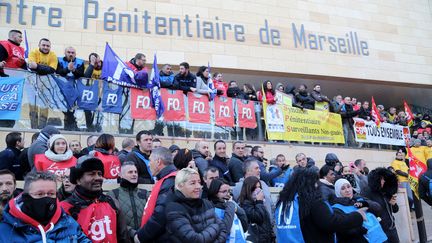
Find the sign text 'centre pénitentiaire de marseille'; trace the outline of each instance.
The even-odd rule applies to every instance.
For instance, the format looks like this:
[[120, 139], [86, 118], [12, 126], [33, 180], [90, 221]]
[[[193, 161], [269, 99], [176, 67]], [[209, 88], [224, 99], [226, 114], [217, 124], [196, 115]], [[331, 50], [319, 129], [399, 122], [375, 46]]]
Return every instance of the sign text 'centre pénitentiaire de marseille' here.
[[[287, 34], [291, 34], [294, 47], [313, 50], [360, 56], [369, 56], [369, 47], [367, 41], [361, 39], [356, 31], [350, 31], [347, 33], [341, 33], [337, 35], [326, 35], [309, 32], [304, 24], [291, 23], [291, 33], [283, 33], [270, 25], [269, 21], [265, 20], [262, 27], [256, 30], [246, 30], [245, 25], [236, 23], [228, 23], [220, 19], [216, 16], [212, 21], [201, 19], [199, 13], [194, 16], [186, 15], [179, 17], [168, 17], [152, 15], [146, 10], [141, 10], [134, 8], [133, 12], [117, 12], [113, 6], [102, 9], [100, 5], [102, 1], [96, 0], [83, 0], [84, 7], [83, 18], [83, 29], [88, 29], [90, 21], [103, 20], [103, 29], [106, 31], [136, 33], [142, 33], [146, 35], [172, 36], [176, 36], [184, 38], [200, 38], [209, 40], [224, 41], [229, 40], [229, 38], [237, 42], [247, 42], [246, 35], [247, 31], [258, 31], [261, 45], [272, 46], [281, 46], [282, 42], [282, 35]], [[0, 16], [0, 22], [11, 23], [11, 18], [16, 16], [18, 24], [26, 26], [29, 25], [35, 26], [39, 21], [43, 21], [47, 18], [47, 26], [59, 28], [63, 26], [63, 11], [68, 11], [58, 7], [48, 7], [44, 4], [31, 3], [27, 0], [18, 0], [16, 4], [6, 1], [0, 1], [0, 11], [6, 15]], [[18, 13], [13, 17], [12, 13]]]

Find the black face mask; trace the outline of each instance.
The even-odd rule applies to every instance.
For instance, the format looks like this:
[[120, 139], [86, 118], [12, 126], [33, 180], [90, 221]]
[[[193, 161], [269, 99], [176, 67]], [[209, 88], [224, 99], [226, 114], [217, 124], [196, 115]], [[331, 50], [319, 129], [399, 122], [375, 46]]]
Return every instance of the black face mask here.
[[120, 182], [120, 186], [124, 188], [133, 189], [137, 188], [138, 184], [138, 181], [137, 183], [133, 183], [125, 179], [121, 178]]
[[21, 207], [22, 212], [38, 222], [42, 225], [47, 225], [50, 221], [54, 215], [57, 209], [56, 198], [44, 197], [39, 199], [35, 199], [28, 194], [23, 194], [22, 196], [23, 204], [22, 209]]

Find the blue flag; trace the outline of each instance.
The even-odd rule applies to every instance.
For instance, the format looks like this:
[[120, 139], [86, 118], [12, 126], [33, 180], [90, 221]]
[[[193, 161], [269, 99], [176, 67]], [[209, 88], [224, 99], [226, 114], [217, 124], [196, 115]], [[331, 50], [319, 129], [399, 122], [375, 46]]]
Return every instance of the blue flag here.
[[143, 87], [139, 87], [136, 82], [134, 78], [134, 73], [115, 53], [111, 48], [107, 42], [106, 44], [102, 70], [101, 75], [101, 79], [114, 83], [118, 85], [123, 86], [137, 88], [145, 88]]
[[29, 55], [29, 49], [28, 40], [26, 32], [26, 30], [24, 30], [24, 37], [25, 47], [25, 51], [24, 56], [26, 61], [26, 63]]
[[209, 77], [208, 86], [211, 90], [210, 96], [210, 100], [213, 100], [217, 93], [217, 90], [214, 85], [211, 73], [211, 70], [209, 62], [208, 61], [208, 65]]
[[20, 77], [19, 78], [15, 77], [10, 77], [6, 78], [0, 78], [0, 120], [18, 120], [20, 119], [22, 103], [22, 97], [24, 81], [24, 78]]
[[159, 119], [161, 117], [164, 111], [164, 106], [160, 92], [160, 79], [159, 72], [157, 64], [157, 58], [155, 53], [154, 57], [153, 66], [150, 79], [147, 85], [148, 90], [149, 89], [150, 93], [152, 108], [153, 106], [156, 111], [156, 113]]

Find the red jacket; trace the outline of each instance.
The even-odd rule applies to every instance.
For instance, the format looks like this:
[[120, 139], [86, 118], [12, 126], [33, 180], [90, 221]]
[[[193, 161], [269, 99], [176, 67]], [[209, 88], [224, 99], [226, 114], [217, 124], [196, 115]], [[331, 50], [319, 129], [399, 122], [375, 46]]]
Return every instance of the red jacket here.
[[12, 68], [20, 68], [25, 64], [24, 53], [25, 53], [24, 48], [21, 47], [15, 44], [8, 40], [3, 40], [5, 41], [0, 41], [0, 43], [6, 50], [8, 54], [8, 58], [5, 60], [6, 64], [5, 67]]
[[94, 156], [99, 158], [102, 162], [104, 166], [104, 178], [107, 179], [115, 179], [118, 177], [120, 170], [120, 161], [118, 157], [114, 155], [104, 154], [98, 151], [95, 151]]
[[67, 169], [75, 166], [77, 162], [77, 160], [73, 155], [69, 160], [58, 162], [53, 161], [46, 157], [45, 154], [36, 154], [35, 157], [34, 164], [37, 171], [47, 171], [51, 172], [60, 177], [65, 175], [66, 168]]
[[[266, 92], [265, 96], [267, 104], [276, 104], [276, 96], [271, 93], [273, 92], [267, 91]], [[260, 102], [264, 101], [263, 100], [262, 91], [258, 91], [257, 93], [257, 97]]]
[[213, 84], [214, 83], [216, 89], [219, 90], [223, 92], [221, 96], [223, 96], [227, 97], [227, 93], [228, 85], [227, 83], [223, 81], [219, 81], [213, 80]]

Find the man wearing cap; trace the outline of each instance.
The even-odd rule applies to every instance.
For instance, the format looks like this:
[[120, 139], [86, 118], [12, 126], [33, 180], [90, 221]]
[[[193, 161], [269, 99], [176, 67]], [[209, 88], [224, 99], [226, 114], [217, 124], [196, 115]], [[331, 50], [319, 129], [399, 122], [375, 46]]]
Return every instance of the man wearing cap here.
[[132, 242], [128, 235], [126, 221], [121, 211], [117, 201], [104, 194], [102, 188], [104, 169], [102, 161], [94, 156], [81, 156], [77, 163], [76, 167], [72, 167], [70, 173], [70, 182], [76, 185], [75, 189], [71, 196], [60, 203], [64, 210], [69, 214], [80, 224], [82, 229], [89, 239], [96, 243], [109, 242]]
[[169, 148], [170, 152], [171, 151], [173, 159], [175, 157], [180, 149], [180, 147], [176, 145], [171, 145]]
[[30, 166], [32, 170], [35, 170], [34, 162], [34, 158], [36, 154], [44, 154], [48, 149], [48, 141], [52, 135], [56, 134], [60, 134], [59, 130], [53, 126], [49, 125], [44, 128], [41, 131], [38, 137], [34, 143], [30, 146], [27, 153]]
[[79, 224], [61, 209], [57, 196], [56, 190], [57, 188], [55, 175], [48, 172], [31, 172], [25, 177], [24, 188], [24, 192], [8, 202], [3, 215], [3, 220], [0, 224], [0, 242], [72, 242], [89, 243], [91, 242], [84, 234]]

